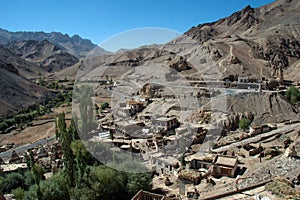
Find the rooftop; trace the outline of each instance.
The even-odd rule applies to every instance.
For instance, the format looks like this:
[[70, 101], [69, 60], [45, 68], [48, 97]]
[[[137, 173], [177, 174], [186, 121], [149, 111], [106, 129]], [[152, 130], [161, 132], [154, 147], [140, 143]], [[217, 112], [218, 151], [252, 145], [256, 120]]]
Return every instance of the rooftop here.
[[159, 117], [161, 118], [156, 118], [155, 121], [169, 121], [177, 118], [173, 117]]
[[129, 100], [128, 103], [130, 105], [139, 105], [144, 103], [139, 101], [133, 100]]
[[160, 157], [156, 159], [160, 161], [161, 161], [167, 164], [175, 166], [179, 162], [176, 158], [172, 157], [168, 156], [170, 157]]
[[213, 155], [207, 155], [193, 154], [194, 155], [187, 156], [185, 159], [186, 161], [199, 160], [210, 162], [214, 161], [213, 160], [214, 155], [213, 157]]
[[236, 157], [228, 156], [221, 155], [217, 155], [215, 160], [215, 164], [222, 165], [220, 166], [225, 166], [234, 167], [237, 163], [238, 161]]

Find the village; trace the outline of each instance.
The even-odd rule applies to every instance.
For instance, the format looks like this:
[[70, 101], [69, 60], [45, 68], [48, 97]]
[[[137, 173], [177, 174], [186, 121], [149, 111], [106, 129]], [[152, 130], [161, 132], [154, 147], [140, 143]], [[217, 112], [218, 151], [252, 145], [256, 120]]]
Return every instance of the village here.
[[[278, 173], [271, 163], [270, 168], [266, 169], [261, 177], [255, 170], [260, 166], [282, 156], [290, 161], [293, 166], [299, 164], [298, 154], [299, 150], [298, 140], [300, 132], [299, 122], [298, 118], [282, 123], [270, 123], [250, 126], [244, 130], [239, 129], [235, 131], [226, 130], [226, 123], [224, 113], [214, 113], [208, 110], [199, 110], [196, 119], [190, 119], [182, 122], [178, 113], [164, 115], [155, 113], [155, 105], [160, 105], [162, 110], [168, 103], [172, 104], [172, 97], [168, 94], [161, 95], [158, 91], [164, 90], [161, 86], [148, 84], [139, 91], [139, 97], [135, 96], [121, 102], [117, 108], [110, 110], [114, 115], [113, 119], [105, 116], [100, 117], [98, 130], [89, 141], [109, 143], [119, 148], [123, 151], [131, 153], [135, 159], [139, 160], [154, 174], [153, 183], [154, 189], [163, 196], [142, 191], [132, 199], [179, 199], [185, 197], [192, 199], [200, 199], [219, 194], [224, 194], [231, 191], [240, 191], [258, 187], [267, 183], [275, 177], [282, 176], [298, 184], [300, 178], [297, 173], [297, 167], [294, 168], [295, 174]], [[262, 93], [262, 88], [268, 89], [266, 82], [262, 86], [258, 79], [240, 77], [232, 83], [225, 79], [225, 85], [229, 83], [229, 89], [234, 89], [257, 93]], [[192, 94], [200, 97], [213, 96], [215, 92], [204, 89], [200, 82], [200, 93]], [[288, 87], [280, 87], [280, 90]], [[195, 84], [199, 86], [199, 81]]]
[[[89, 137], [89, 142], [110, 144], [119, 149], [130, 154], [136, 160], [142, 162], [153, 175], [153, 193], [141, 191], [133, 198], [134, 200], [145, 199], [196, 199], [214, 199], [217, 195], [221, 196], [229, 192], [244, 191], [266, 184], [275, 177], [281, 176], [289, 179], [293, 184], [298, 185], [300, 181], [296, 166], [299, 166], [299, 140], [300, 130], [299, 119], [292, 120], [277, 124], [271, 123], [250, 126], [243, 130], [239, 129], [232, 131], [226, 128], [226, 120], [229, 114], [208, 110], [199, 110], [190, 117], [183, 120], [179, 114], [180, 109], [171, 95], [165, 93], [162, 86], [147, 84], [134, 96], [126, 98], [115, 107], [110, 106], [99, 114], [97, 118], [99, 123], [98, 128], [92, 131]], [[4, 174], [28, 169], [26, 155], [45, 168], [47, 172], [44, 177], [49, 177], [63, 167], [63, 154], [59, 141], [52, 140], [43, 145], [39, 145], [22, 153], [12, 152], [10, 158], [1, 158], [1, 169]], [[238, 78], [236, 82], [224, 81], [224, 85], [229, 84], [229, 89], [251, 93], [262, 93], [261, 82], [247, 78]], [[219, 95], [215, 90], [211, 91], [200, 83], [196, 82], [200, 92], [190, 94], [193, 96], [209, 98]], [[289, 170], [296, 170], [287, 174], [285, 170], [274, 167], [272, 162], [282, 162], [278, 157], [283, 157], [289, 161], [291, 166], [285, 166]], [[104, 82], [100, 84], [105, 90], [111, 90], [117, 88], [116, 84], [108, 85]], [[155, 113], [159, 105], [161, 110], [168, 110], [168, 114]], [[256, 167], [269, 164], [268, 168]], [[3, 151], [8, 150], [12, 147], [3, 147]], [[256, 172], [258, 168], [265, 171]], [[173, 114], [169, 114], [174, 109]]]

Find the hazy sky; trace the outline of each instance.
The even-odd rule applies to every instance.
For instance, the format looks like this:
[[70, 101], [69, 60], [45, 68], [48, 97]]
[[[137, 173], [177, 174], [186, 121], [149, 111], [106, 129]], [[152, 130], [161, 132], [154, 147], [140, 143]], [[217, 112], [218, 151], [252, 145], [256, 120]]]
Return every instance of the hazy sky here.
[[168, 0], [104, 0], [59, 0], [1, 0], [0, 7], [0, 27], [12, 31], [43, 31], [47, 32], [56, 31], [69, 34], [71, 36], [78, 33], [81, 37], [91, 39], [94, 43], [99, 44], [108, 38], [121, 32], [127, 31], [132, 29], [146, 27], [159, 27], [174, 30], [183, 33], [193, 26], [206, 22], [211, 22], [227, 16], [249, 5], [256, 7], [275, 1], [273, 0], [188, 0], [184, 1]]

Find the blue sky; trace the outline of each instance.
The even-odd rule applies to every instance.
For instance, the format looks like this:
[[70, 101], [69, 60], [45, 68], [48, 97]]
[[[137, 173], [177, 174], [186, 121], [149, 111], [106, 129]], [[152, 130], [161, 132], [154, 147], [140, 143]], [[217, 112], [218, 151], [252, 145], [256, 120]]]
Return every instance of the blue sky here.
[[211, 22], [227, 16], [243, 8], [247, 5], [251, 5], [253, 7], [257, 7], [274, 1], [275, 0], [188, 0], [184, 1], [168, 0], [108, 0], [104, 1], [100, 0], [37, 0], [1, 0], [0, 7], [0, 27], [12, 31], [43, 31], [47, 32], [56, 31], [69, 34], [70, 35], [79, 34], [81, 37], [91, 39], [94, 43], [99, 44], [105, 40], [119, 33], [133, 29], [145, 27], [158, 27], [175, 30], [182, 33], [186, 31], [191, 27], [206, 22]]

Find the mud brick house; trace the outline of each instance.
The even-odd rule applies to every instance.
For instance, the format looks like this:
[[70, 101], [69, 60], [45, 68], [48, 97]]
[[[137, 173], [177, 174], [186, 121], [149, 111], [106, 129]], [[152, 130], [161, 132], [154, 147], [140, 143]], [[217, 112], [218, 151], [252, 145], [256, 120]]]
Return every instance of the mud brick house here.
[[253, 136], [254, 135], [256, 135], [267, 132], [271, 130], [271, 127], [269, 125], [265, 124], [266, 125], [256, 126], [251, 126], [250, 128], [250, 132], [249, 134]]
[[121, 122], [117, 122], [115, 125], [116, 134], [120, 134], [126, 136], [137, 133], [141, 133], [143, 128], [146, 125], [142, 122], [134, 121], [119, 121]]
[[176, 117], [159, 117], [161, 118], [157, 118], [152, 121], [152, 125], [153, 129], [157, 130], [158, 131], [167, 131], [177, 127], [178, 125], [178, 121]]
[[195, 169], [201, 169], [199, 168], [209, 169], [213, 164], [213, 157], [209, 156], [203, 156], [195, 154], [190, 156], [185, 159], [189, 164], [190, 168]]
[[179, 167], [179, 163], [177, 159], [172, 157], [160, 157], [156, 159], [156, 164], [155, 162], [156, 168], [156, 173], [161, 174], [174, 174], [174, 170], [178, 168]]
[[131, 117], [138, 113], [142, 111], [144, 107], [144, 103], [139, 101], [131, 100], [129, 101], [127, 101], [125, 105], [125, 103], [120, 104], [120, 107], [117, 112], [118, 115], [124, 117]]
[[235, 176], [238, 165], [238, 161], [237, 157], [221, 155], [217, 155], [215, 158], [214, 163], [215, 164], [217, 173], [222, 176], [234, 177]]
[[131, 100], [127, 102], [127, 107], [130, 107], [134, 113], [137, 113], [142, 111], [144, 107], [144, 103], [139, 101]]

